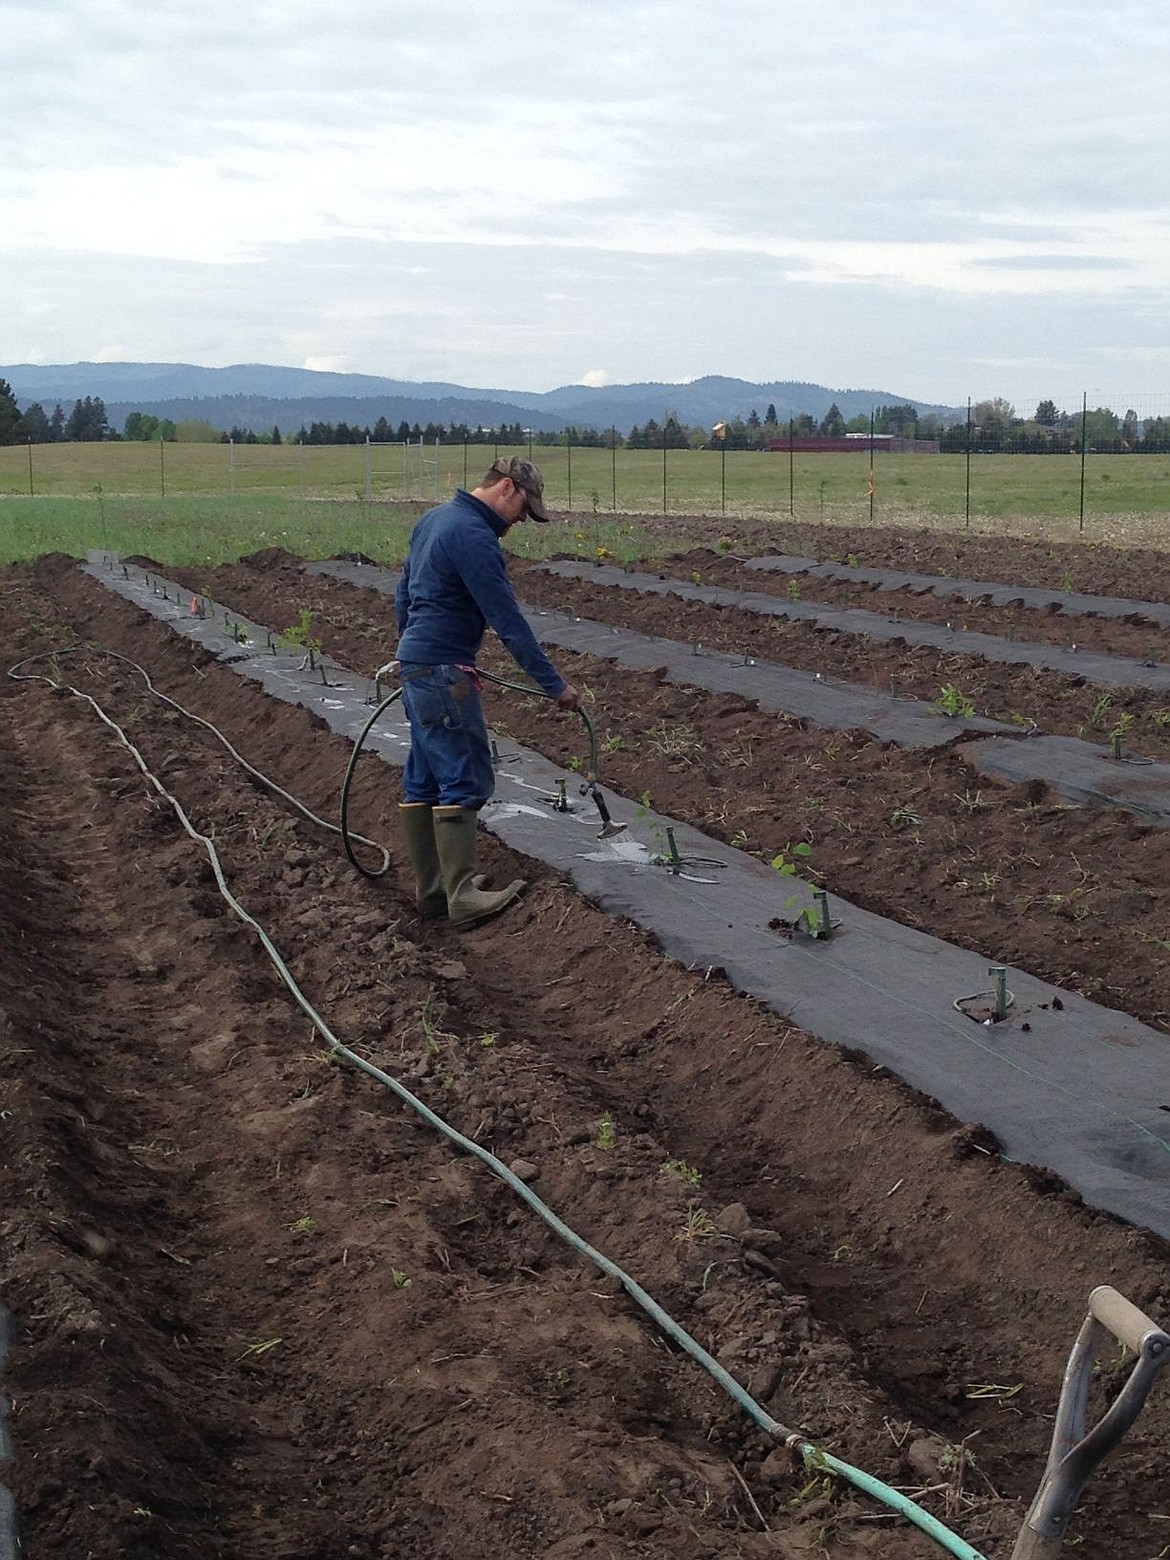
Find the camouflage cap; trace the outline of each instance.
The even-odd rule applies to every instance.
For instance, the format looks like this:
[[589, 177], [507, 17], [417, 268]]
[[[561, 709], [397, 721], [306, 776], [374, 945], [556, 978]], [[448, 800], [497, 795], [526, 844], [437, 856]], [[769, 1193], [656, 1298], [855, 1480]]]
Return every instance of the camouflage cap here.
[[550, 518], [543, 501], [543, 477], [539, 467], [524, 457], [516, 456], [511, 458], [503, 457], [494, 462], [490, 470], [500, 476], [509, 478], [515, 485], [526, 493], [528, 514], [537, 522], [547, 522]]

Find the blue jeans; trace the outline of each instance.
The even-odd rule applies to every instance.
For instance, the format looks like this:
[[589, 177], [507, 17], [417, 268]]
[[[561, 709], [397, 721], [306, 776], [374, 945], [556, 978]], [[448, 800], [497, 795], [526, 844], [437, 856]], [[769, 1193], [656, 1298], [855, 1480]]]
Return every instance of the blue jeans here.
[[411, 745], [404, 771], [403, 790], [407, 802], [481, 808], [494, 792], [495, 776], [480, 697], [473, 676], [453, 664], [430, 665], [403, 663], [400, 670], [403, 684], [403, 702], [410, 725]]

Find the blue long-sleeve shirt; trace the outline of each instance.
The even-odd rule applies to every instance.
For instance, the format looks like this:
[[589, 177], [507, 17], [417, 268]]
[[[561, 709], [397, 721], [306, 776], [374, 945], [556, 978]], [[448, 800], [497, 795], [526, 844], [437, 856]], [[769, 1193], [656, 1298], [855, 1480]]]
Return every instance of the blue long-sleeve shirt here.
[[399, 661], [432, 665], [456, 663], [474, 665], [488, 625], [492, 628], [522, 669], [554, 700], [567, 685], [542, 649], [521, 611], [506, 575], [505, 556], [499, 540], [508, 523], [472, 494], [460, 488], [450, 501], [430, 511], [416, 524], [395, 596], [395, 609], [400, 638], [397, 650]]

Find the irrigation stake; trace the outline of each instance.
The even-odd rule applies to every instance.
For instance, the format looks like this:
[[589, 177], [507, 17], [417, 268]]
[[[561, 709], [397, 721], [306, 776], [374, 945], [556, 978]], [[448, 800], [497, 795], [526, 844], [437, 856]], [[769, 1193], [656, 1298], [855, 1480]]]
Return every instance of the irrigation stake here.
[[827, 940], [832, 937], [833, 925], [830, 914], [827, 891], [819, 890], [814, 893], [815, 899], [819, 902], [820, 910], [820, 927], [817, 934], [819, 938]]
[[991, 966], [988, 972], [994, 975], [996, 981], [994, 1010], [993, 1015], [996, 1022], [1002, 1021], [1006, 1017], [1007, 1009], [1006, 968], [1001, 966]]
[[494, 769], [499, 769], [501, 762], [501, 758], [496, 741], [492, 738], [491, 745], [491, 760]]
[[681, 871], [682, 861], [677, 848], [672, 827], [668, 826], [665, 831], [670, 853], [669, 862], [669, 867], [672, 874], [676, 875]]

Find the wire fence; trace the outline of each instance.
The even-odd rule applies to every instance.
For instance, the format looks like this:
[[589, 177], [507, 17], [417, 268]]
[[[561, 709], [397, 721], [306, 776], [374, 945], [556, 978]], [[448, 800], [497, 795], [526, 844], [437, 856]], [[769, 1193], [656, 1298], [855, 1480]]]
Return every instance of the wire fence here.
[[807, 520], [965, 525], [999, 517], [1042, 517], [1070, 531], [1092, 531], [1105, 516], [1170, 517], [1170, 397], [1112, 397], [1084, 393], [1073, 412], [1041, 402], [1033, 419], [1016, 418], [1000, 403], [972, 403], [965, 420], [947, 428], [934, 440], [871, 431], [832, 436], [798, 431], [796, 421], [777, 427], [766, 448], [628, 448], [616, 433], [589, 445], [541, 444], [535, 435], [522, 444], [423, 441], [347, 444], [48, 443], [0, 448], [0, 496], [46, 498], [78, 497], [243, 499], [252, 496], [365, 504], [439, 502], [459, 486], [473, 487], [496, 457], [522, 453], [541, 465], [550, 509], [597, 519], [620, 514], [790, 517]]

